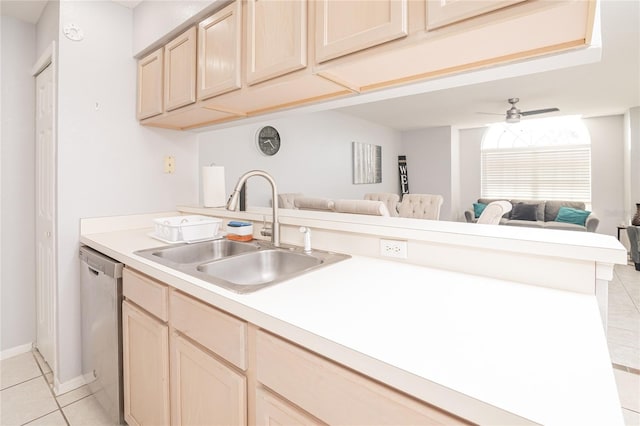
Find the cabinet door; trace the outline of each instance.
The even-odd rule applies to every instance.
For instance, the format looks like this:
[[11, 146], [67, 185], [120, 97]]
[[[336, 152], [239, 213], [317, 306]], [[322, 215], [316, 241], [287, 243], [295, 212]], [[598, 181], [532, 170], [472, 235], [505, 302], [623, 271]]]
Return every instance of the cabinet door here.
[[234, 371], [208, 353], [200, 349], [191, 343], [185, 338], [174, 331], [171, 336], [171, 384], [172, 402], [171, 409], [173, 425], [246, 425], [246, 380], [244, 376]]
[[175, 109], [196, 102], [196, 28], [193, 27], [167, 44], [164, 53], [164, 99], [166, 111], [170, 111]]
[[262, 388], [256, 389], [256, 423], [258, 426], [283, 425], [308, 425], [313, 426], [325, 424], [301, 410], [279, 398]]
[[247, 0], [247, 68], [246, 80], [249, 85], [273, 78], [306, 67], [307, 63], [307, 2], [302, 0]]
[[331, 425], [410, 425], [463, 425], [468, 423], [435, 407], [418, 401], [333, 362], [258, 329], [256, 336], [256, 380], [263, 385], [311, 415]]
[[426, 20], [428, 30], [434, 29], [449, 24], [480, 15], [485, 13], [521, 2], [526, 0], [428, 0], [426, 11], [427, 15]]
[[170, 408], [169, 397], [169, 362], [168, 327], [125, 300], [122, 311], [123, 319], [123, 360], [125, 420], [130, 426], [137, 425], [168, 425], [170, 419], [169, 412]]
[[407, 0], [380, 0], [372, 1], [350, 0], [341, 1], [329, 0], [316, 0], [316, 49], [315, 56], [318, 63], [374, 46], [408, 35], [407, 14]]
[[241, 87], [240, 73], [241, 61], [241, 2], [237, 0], [209, 18], [201, 22], [198, 26], [198, 99], [204, 99], [228, 92]]
[[139, 120], [157, 115], [163, 113], [163, 47], [146, 56], [138, 61], [137, 70], [137, 79], [138, 83], [137, 98], [137, 113], [136, 115]]

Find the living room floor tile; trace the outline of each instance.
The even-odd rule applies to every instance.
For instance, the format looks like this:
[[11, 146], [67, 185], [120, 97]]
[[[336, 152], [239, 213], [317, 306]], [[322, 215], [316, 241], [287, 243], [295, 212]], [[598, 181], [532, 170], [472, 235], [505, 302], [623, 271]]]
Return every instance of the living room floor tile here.
[[640, 331], [636, 330], [631, 330], [608, 326], [608, 330], [607, 339], [610, 344], [634, 347], [636, 348], [640, 348]]
[[617, 345], [613, 345], [609, 344], [609, 351], [612, 363], [629, 367], [640, 370], [640, 349], [629, 346]]

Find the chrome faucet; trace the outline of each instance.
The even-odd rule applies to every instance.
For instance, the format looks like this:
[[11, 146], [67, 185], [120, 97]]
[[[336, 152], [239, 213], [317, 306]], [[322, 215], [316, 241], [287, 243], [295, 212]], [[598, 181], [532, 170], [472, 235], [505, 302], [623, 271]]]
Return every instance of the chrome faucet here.
[[272, 226], [271, 241], [275, 247], [280, 247], [280, 230], [278, 218], [278, 206], [277, 189], [275, 181], [273, 177], [265, 171], [257, 170], [252, 170], [242, 175], [239, 179], [227, 203], [226, 208], [229, 210], [233, 211], [237, 210], [240, 191], [245, 182], [252, 176], [260, 176], [266, 179], [270, 183], [272, 190]]

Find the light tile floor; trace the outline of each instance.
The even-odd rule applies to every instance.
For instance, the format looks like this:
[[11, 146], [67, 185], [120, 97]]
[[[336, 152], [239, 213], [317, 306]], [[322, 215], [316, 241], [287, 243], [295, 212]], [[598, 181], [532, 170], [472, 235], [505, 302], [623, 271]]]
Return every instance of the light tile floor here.
[[609, 350], [614, 369], [614, 374], [618, 389], [626, 425], [640, 425], [640, 271], [636, 271], [632, 265], [616, 265], [613, 279], [609, 285], [608, 327], [607, 334]]
[[0, 361], [0, 425], [5, 426], [21, 425], [68, 426], [94, 426], [113, 425], [96, 400], [85, 386], [55, 397], [51, 385], [53, 377], [51, 370], [38, 351], [34, 350], [11, 358]]
[[[5, 426], [19, 425], [74, 426], [99, 426], [112, 424], [94, 398], [85, 386], [56, 397], [51, 389], [52, 375], [51, 371], [38, 352], [34, 351], [0, 361], [0, 425]], [[613, 279], [609, 287], [608, 343], [613, 365], [613, 372], [618, 388], [624, 419], [626, 425], [640, 425], [640, 272], [634, 270], [633, 266], [616, 265]]]

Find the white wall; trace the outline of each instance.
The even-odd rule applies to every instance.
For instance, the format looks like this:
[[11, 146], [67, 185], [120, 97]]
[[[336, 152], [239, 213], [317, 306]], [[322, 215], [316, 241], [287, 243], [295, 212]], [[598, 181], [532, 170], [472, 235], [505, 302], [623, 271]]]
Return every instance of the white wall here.
[[[199, 134], [199, 161], [201, 166], [214, 163], [225, 167], [225, 177], [227, 193], [231, 192], [241, 174], [251, 169], [262, 169], [274, 175], [280, 193], [301, 192], [308, 196], [361, 199], [366, 192], [388, 192], [399, 193], [399, 182], [397, 162], [401, 137], [398, 131], [340, 113], [327, 111], [245, 125]], [[382, 146], [382, 184], [352, 185], [352, 156], [351, 145], [352, 141]], [[274, 157], [267, 157], [259, 153], [256, 147], [256, 132], [265, 125], [272, 125], [279, 131], [282, 142], [280, 151]], [[248, 205], [270, 206], [271, 195], [270, 188], [265, 180], [253, 178], [248, 184]]]
[[439, 194], [445, 198], [441, 209], [440, 220], [451, 220], [452, 215], [451, 206], [452, 185], [451, 180], [451, 126], [440, 127], [402, 132], [402, 154], [407, 155], [407, 163], [410, 193]]
[[[60, 29], [69, 22], [78, 25], [84, 32], [84, 41], [72, 41], [60, 36], [58, 71], [58, 260], [58, 380], [62, 383], [73, 380], [81, 373], [79, 260], [78, 262], [79, 218], [173, 210], [177, 204], [197, 203], [197, 147], [195, 134], [142, 128], [135, 118], [136, 63], [132, 56], [132, 11], [114, 2], [85, 2], [65, 1], [60, 4]], [[176, 174], [163, 174], [163, 158], [166, 154], [176, 157]]]
[[627, 208], [624, 204], [624, 125], [624, 117], [620, 115], [590, 118], [584, 120], [591, 136], [592, 176], [592, 209], [600, 219], [600, 223], [597, 232], [616, 236], [617, 230], [616, 226], [623, 222]]
[[36, 38], [35, 55], [37, 60], [51, 44], [52, 41], [58, 42], [59, 40], [58, 34], [59, 20], [59, 10], [60, 2], [57, 0], [49, 0], [46, 5], [38, 21], [36, 28]]
[[1, 33], [1, 118], [0, 173], [1, 194], [0, 231], [1, 244], [0, 249], [0, 353], [31, 343], [35, 340], [35, 261], [34, 238], [35, 215], [34, 202], [35, 175], [34, 168], [35, 134], [33, 130], [35, 109], [35, 86], [30, 71], [35, 61], [36, 32], [35, 26], [9, 17], [1, 16]]
[[628, 181], [627, 188], [625, 188], [625, 206], [627, 209], [627, 214], [625, 218], [625, 223], [629, 223], [630, 220], [637, 211], [635, 204], [640, 204], [640, 106], [630, 109], [625, 116], [625, 172], [625, 177]]
[[480, 159], [481, 151], [481, 143], [486, 127], [481, 128], [463, 129], [459, 130], [460, 148], [459, 152], [460, 174], [460, 188], [459, 201], [460, 211], [456, 213], [460, 221], [464, 221], [464, 211], [471, 208], [473, 203], [477, 202], [481, 192], [481, 163]]

